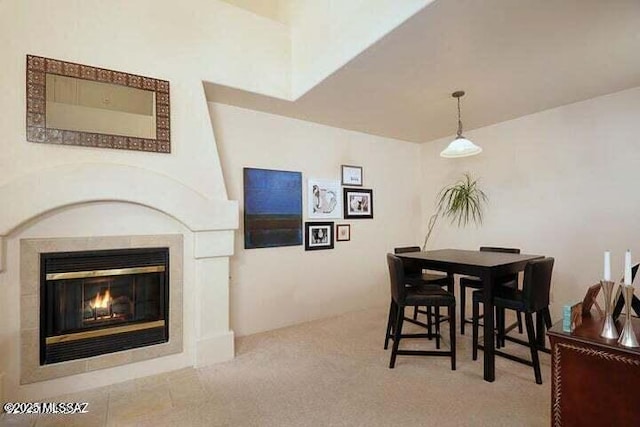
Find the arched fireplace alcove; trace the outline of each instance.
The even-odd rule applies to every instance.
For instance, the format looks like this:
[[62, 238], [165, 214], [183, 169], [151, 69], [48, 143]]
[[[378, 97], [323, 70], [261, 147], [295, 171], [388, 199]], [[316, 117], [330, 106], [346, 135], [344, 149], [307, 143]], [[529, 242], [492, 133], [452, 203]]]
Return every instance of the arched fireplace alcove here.
[[[110, 367], [110, 377], [98, 381], [102, 385], [127, 379], [131, 373], [116, 367], [131, 363], [145, 363], [140, 375], [172, 370], [171, 366], [153, 360], [176, 353], [182, 362], [196, 367], [233, 358], [233, 332], [229, 330], [228, 259], [233, 253], [233, 234], [238, 225], [238, 208], [236, 202], [225, 200], [211, 200], [169, 177], [144, 169], [114, 164], [82, 164], [54, 168], [37, 172], [0, 186], [0, 199], [12, 208], [0, 210], [0, 286], [4, 286], [5, 304], [20, 307], [18, 311], [6, 310], [15, 317], [8, 321], [6, 336], [12, 336], [15, 341], [1, 343], [3, 353], [8, 355], [0, 369], [5, 372], [5, 394], [31, 396], [78, 391], [89, 387], [84, 379], [93, 371]], [[41, 253], [136, 250], [141, 248], [165, 248], [169, 253], [171, 286], [168, 315], [169, 340], [127, 356], [121, 351], [56, 363], [42, 364], [40, 356], [40, 313], [35, 308], [40, 302]], [[96, 235], [69, 237], [59, 233], [20, 238], [23, 230], [60, 212], [77, 209], [95, 212], [101, 206], [129, 206], [129, 210], [164, 218], [175, 224], [168, 234], [149, 235], [128, 231], [125, 236], [108, 227]], [[184, 299], [193, 301], [192, 325], [182, 325]], [[184, 265], [190, 272], [189, 295], [183, 295]]]

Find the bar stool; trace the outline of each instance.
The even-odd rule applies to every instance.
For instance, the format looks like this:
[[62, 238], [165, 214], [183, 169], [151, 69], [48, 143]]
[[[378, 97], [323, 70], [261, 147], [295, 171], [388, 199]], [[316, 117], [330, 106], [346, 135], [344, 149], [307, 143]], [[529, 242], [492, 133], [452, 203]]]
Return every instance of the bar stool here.
[[[394, 339], [389, 367], [394, 368], [397, 355], [436, 356], [451, 356], [451, 370], [456, 370], [455, 307], [456, 303], [454, 295], [437, 286], [430, 286], [416, 287], [406, 286], [403, 264], [402, 260], [393, 254], [387, 254], [387, 262], [390, 278], [391, 298], [384, 348], [388, 348], [389, 339]], [[402, 338], [431, 338], [432, 334], [402, 334], [402, 329], [404, 318], [404, 309], [408, 306], [418, 306], [435, 307], [437, 314], [439, 307], [447, 307], [450, 333], [450, 351], [399, 350], [399, 344]], [[438, 339], [440, 334], [439, 327], [439, 322], [436, 322], [436, 333]]]
[[[404, 270], [406, 283], [411, 286], [415, 286], [419, 287], [427, 285], [435, 285], [447, 288], [448, 292], [453, 292], [453, 275], [441, 274], [424, 272], [420, 265], [413, 260], [407, 259], [402, 259]], [[422, 310], [418, 307], [414, 307], [413, 320], [416, 321], [419, 313], [427, 315], [427, 326], [431, 334], [432, 331], [432, 320], [435, 314], [428, 310]], [[418, 246], [409, 246], [407, 247], [398, 247], [394, 248], [394, 254], [400, 254], [414, 252], [418, 252], [422, 249]], [[438, 321], [446, 321], [446, 317], [442, 317]], [[412, 322], [420, 325], [420, 322]]]
[[[495, 354], [529, 366], [533, 366], [536, 383], [542, 384], [541, 374], [538, 353], [538, 343], [532, 315], [543, 316], [546, 328], [550, 328], [552, 323], [549, 309], [550, 299], [549, 300], [552, 272], [555, 258], [547, 258], [531, 261], [526, 265], [522, 290], [504, 287], [498, 287], [494, 294], [494, 305], [497, 313], [506, 309], [514, 310], [518, 313], [524, 313], [528, 342], [511, 337], [505, 337], [510, 341], [530, 347], [531, 361], [500, 351], [496, 350]], [[478, 333], [479, 323], [478, 319], [479, 309], [479, 304], [483, 302], [483, 290], [473, 291], [473, 326], [472, 339], [473, 345], [472, 356], [473, 360], [477, 360], [478, 348], [482, 348], [478, 343]]]

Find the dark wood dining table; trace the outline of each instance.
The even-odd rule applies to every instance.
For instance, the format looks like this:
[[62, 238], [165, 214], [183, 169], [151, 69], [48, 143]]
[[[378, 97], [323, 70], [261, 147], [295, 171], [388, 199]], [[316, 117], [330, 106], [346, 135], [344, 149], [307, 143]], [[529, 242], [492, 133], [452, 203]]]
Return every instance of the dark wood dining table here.
[[[493, 302], [493, 290], [495, 279], [508, 274], [517, 273], [524, 270], [527, 263], [532, 260], [544, 258], [540, 255], [517, 254], [493, 252], [487, 252], [453, 249], [443, 249], [421, 252], [413, 252], [397, 254], [398, 257], [413, 260], [424, 269], [434, 270], [444, 272], [450, 275], [459, 274], [479, 277], [483, 282], [484, 313], [493, 313], [494, 309]], [[484, 316], [483, 326], [484, 330], [484, 379], [492, 383], [495, 379], [495, 351], [494, 328], [494, 315]]]

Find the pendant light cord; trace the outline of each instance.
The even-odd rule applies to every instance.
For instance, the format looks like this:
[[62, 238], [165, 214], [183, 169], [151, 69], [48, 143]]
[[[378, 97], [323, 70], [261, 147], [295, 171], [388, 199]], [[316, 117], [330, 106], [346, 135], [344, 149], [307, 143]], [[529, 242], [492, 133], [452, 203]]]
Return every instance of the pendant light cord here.
[[458, 118], [458, 125], [457, 136], [458, 138], [462, 137], [462, 127], [461, 116], [460, 101], [460, 97], [457, 97]]

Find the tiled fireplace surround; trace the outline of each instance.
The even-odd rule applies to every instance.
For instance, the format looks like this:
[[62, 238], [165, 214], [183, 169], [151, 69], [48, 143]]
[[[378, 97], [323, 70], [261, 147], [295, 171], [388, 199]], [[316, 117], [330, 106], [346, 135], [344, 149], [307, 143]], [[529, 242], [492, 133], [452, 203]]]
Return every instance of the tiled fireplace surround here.
[[[183, 265], [183, 239], [181, 235], [157, 235], [155, 236], [116, 236], [76, 238], [30, 239], [20, 240], [20, 282], [21, 286], [20, 307], [20, 361], [21, 365], [20, 382], [24, 384], [47, 380], [150, 359], [183, 351], [183, 329], [182, 325], [183, 313]], [[97, 250], [143, 248], [168, 246], [170, 273], [169, 342], [148, 347], [144, 347], [87, 358], [40, 366], [39, 340], [40, 262], [40, 254], [44, 252], [66, 252], [84, 250]]]
[[[20, 307], [19, 330], [8, 334], [15, 342], [0, 341], [0, 352], [9, 356], [4, 362], [0, 361], [0, 400], [36, 398], [76, 391], [86, 387], [69, 384], [82, 383], [88, 372], [137, 363], [136, 372], [156, 373], [184, 367], [153, 361], [174, 354], [187, 353], [194, 367], [231, 359], [234, 353], [233, 332], [229, 330], [228, 259], [233, 251], [233, 231], [238, 225], [238, 210], [236, 202], [221, 200], [213, 201], [172, 179], [144, 169], [113, 164], [84, 164], [41, 171], [0, 186], [0, 201], [14, 201], [14, 209], [0, 209], [0, 284], [17, 287], [20, 291], [9, 293], [17, 298], [10, 302]], [[40, 366], [38, 359], [39, 253], [46, 252], [93, 250], [160, 246], [170, 248], [170, 341], [163, 344], [50, 365]], [[56, 235], [20, 240], [18, 262], [7, 263], [7, 251], [17, 246], [7, 244], [24, 225], [36, 223], [41, 217], [65, 208], [100, 202], [123, 203], [154, 209], [176, 220], [188, 229], [187, 234], [85, 236], [70, 238]], [[196, 292], [192, 333], [184, 334], [184, 299], [192, 296], [183, 295], [183, 265], [192, 269], [195, 285], [188, 288]], [[113, 377], [116, 382], [126, 379], [126, 373], [121, 372]], [[87, 189], [86, 176], [92, 176], [94, 184]], [[110, 382], [103, 378], [102, 385]], [[13, 357], [14, 363], [6, 362]]]

